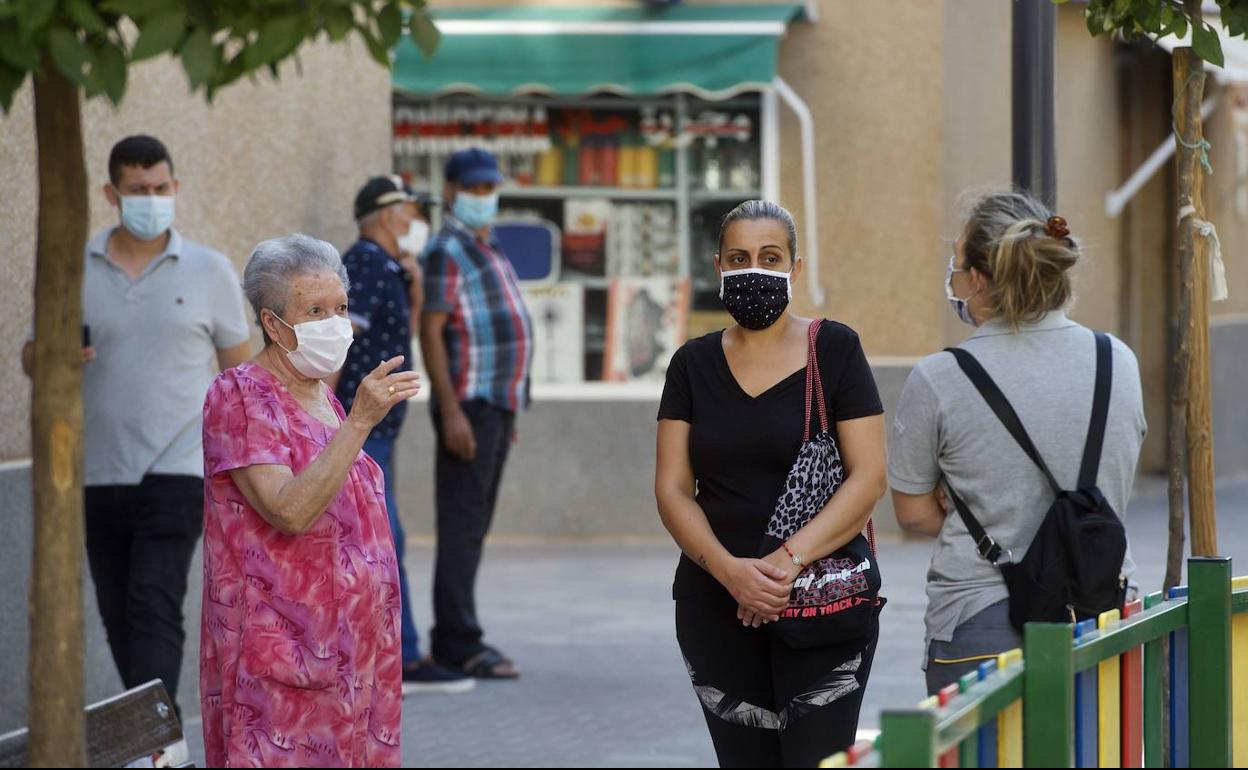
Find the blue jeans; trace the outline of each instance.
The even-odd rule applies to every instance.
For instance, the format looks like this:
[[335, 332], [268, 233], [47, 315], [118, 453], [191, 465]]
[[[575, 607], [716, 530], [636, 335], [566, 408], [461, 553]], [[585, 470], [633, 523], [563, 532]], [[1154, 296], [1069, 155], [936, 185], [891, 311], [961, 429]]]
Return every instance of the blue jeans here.
[[365, 442], [364, 450], [382, 469], [385, 481], [386, 505], [390, 528], [396, 551], [400, 583], [401, 615], [401, 653], [402, 661], [405, 666], [421, 661], [418, 633], [412, 616], [407, 575], [404, 565], [405, 543], [405, 536], [398, 513], [394, 491], [392, 464], [394, 445], [394, 439], [380, 437], [371, 437]]

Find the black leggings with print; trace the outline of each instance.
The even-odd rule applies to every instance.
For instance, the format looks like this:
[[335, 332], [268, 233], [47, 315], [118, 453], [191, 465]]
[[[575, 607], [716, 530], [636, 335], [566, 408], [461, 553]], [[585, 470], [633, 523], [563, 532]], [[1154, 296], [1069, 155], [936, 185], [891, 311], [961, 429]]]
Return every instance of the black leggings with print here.
[[860, 708], [878, 638], [878, 617], [863, 641], [803, 650], [789, 648], [766, 628], [745, 628], [736, 616], [737, 605], [725, 591], [677, 599], [676, 606], [677, 638], [706, 719], [721, 767], [816, 767], [823, 759], [850, 746], [855, 740]]

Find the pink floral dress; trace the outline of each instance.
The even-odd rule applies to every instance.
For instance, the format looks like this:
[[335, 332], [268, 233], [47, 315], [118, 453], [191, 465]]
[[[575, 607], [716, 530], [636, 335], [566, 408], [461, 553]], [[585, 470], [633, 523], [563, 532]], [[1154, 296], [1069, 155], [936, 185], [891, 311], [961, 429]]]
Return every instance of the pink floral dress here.
[[[204, 582], [201, 637], [200, 686], [207, 765], [214, 767], [396, 767], [400, 766], [401, 680], [398, 572], [386, 513], [382, 471], [366, 454], [360, 452], [339, 495], [305, 535], [282, 534], [253, 510], [228, 471], [261, 464], [285, 465], [298, 475], [323, 451], [336, 432], [306, 412], [270, 372], [251, 362], [220, 374], [206, 395], [202, 440], [205, 458]], [[341, 405], [329, 395], [340, 419], [345, 418]]]

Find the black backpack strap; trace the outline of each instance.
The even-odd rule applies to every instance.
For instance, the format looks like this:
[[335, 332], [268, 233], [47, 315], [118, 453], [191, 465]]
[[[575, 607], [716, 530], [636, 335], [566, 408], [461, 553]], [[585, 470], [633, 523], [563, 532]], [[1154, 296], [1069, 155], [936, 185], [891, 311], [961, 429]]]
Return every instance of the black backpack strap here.
[[[978, 553], [985, 559], [994, 565], [1012, 562], [1012, 554], [1001, 547], [986, 531], [970, 511], [968, 506], [945, 480], [948, 495], [964, 524], [975, 542]], [[1003, 554], [1007, 557], [1003, 563], [1002, 559]]]
[[995, 383], [972, 354], [959, 348], [947, 348], [946, 350], [954, 355], [959, 365], [1007, 430], [1023, 450], [1041, 470], [1056, 495], [1061, 493], [1062, 489], [1040, 455], [1011, 405]]
[[1109, 336], [1101, 332], [1095, 332], [1097, 360], [1096, 376], [1092, 411], [1078, 483], [1080, 489], [1089, 489], [1096, 486], [1108, 417], [1108, 410], [1113, 381], [1112, 368], [1112, 345]]

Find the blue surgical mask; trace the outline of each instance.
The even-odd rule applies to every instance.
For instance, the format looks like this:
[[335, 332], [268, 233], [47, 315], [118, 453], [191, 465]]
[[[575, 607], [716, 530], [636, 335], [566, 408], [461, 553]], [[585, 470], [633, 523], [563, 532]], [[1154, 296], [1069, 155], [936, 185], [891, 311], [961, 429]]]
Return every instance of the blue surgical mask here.
[[123, 226], [139, 240], [150, 241], [162, 236], [172, 226], [175, 215], [175, 198], [171, 196], [121, 196], [121, 221]]
[[456, 219], [473, 229], [479, 229], [490, 225], [497, 215], [499, 206], [499, 196], [497, 192], [486, 195], [476, 195], [460, 191], [456, 196], [452, 208], [452, 212]]
[[969, 309], [969, 297], [965, 299], [956, 297], [952, 287], [952, 275], [956, 272], [965, 272], [965, 269], [955, 268], [956, 254], [950, 258], [946, 273], [945, 284], [947, 298], [960, 320], [965, 323], [973, 326], [977, 325]]

